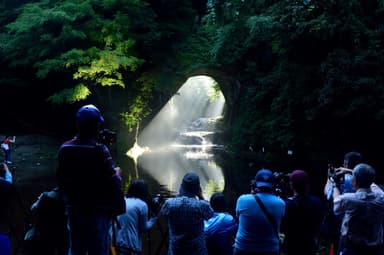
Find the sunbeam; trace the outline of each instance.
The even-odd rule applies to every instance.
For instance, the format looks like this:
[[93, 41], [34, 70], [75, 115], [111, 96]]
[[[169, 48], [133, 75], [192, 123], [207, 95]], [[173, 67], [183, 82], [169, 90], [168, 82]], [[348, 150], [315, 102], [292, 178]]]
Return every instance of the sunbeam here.
[[215, 81], [211, 78], [206, 76], [196, 76], [188, 79], [153, 119], [145, 129], [139, 134], [137, 143], [129, 152], [141, 169], [151, 175], [159, 184], [168, 188], [170, 192], [178, 193], [178, 188], [185, 173], [189, 171], [195, 172], [199, 174], [204, 195], [209, 198], [213, 191], [222, 191], [225, 185], [224, 176], [222, 170], [214, 160], [214, 153], [215, 149], [219, 149], [223, 146], [212, 143], [212, 139], [217, 129], [216, 124], [218, 119], [222, 117], [225, 101], [221, 91], [217, 92], [214, 88]]

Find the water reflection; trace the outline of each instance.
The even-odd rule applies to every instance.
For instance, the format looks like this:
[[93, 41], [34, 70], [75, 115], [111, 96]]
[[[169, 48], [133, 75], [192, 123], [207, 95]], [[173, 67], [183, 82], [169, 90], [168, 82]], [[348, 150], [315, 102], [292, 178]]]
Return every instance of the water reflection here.
[[222, 191], [225, 185], [224, 176], [221, 167], [215, 162], [214, 155], [215, 151], [223, 149], [223, 146], [213, 143], [214, 134], [218, 132], [217, 125], [221, 118], [225, 102], [224, 98], [221, 92], [217, 93], [213, 87], [215, 82], [211, 78], [204, 76], [197, 76], [189, 79], [169, 101], [144, 130], [139, 135], [137, 143], [127, 154], [135, 158], [140, 170], [138, 176], [141, 170], [152, 176], [161, 186], [165, 187], [172, 193], [177, 193], [182, 178], [186, 172], [191, 171], [196, 172], [200, 177], [201, 183], [205, 197], [209, 198], [213, 191]]

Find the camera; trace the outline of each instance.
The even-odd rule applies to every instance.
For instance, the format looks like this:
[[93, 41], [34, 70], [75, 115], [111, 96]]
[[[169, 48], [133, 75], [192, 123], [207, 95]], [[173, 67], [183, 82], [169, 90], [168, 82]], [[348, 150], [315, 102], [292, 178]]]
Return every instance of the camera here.
[[112, 131], [108, 129], [104, 129], [99, 132], [99, 142], [103, 144], [108, 146], [116, 142], [117, 138], [117, 136], [116, 132]]
[[290, 196], [291, 195], [290, 180], [290, 173], [278, 172], [274, 172], [273, 175], [274, 173], [276, 183], [275, 188], [275, 194], [280, 197], [282, 198], [286, 198]]
[[335, 182], [336, 185], [340, 185], [341, 184], [344, 182], [344, 173], [337, 172], [337, 170], [334, 166], [335, 165], [331, 164], [332, 163], [328, 164], [328, 178], [334, 182]]
[[253, 178], [250, 182], [250, 189], [254, 191], [255, 189], [256, 191], [257, 186], [256, 188], [256, 183], [254, 179]]
[[149, 208], [150, 206], [150, 210], [156, 213], [160, 210], [161, 207], [164, 202], [165, 199], [164, 199], [163, 195], [159, 194], [156, 194], [150, 201]]
[[330, 163], [328, 165], [328, 174], [331, 175], [335, 173], [335, 169], [334, 164]]
[[[289, 173], [279, 172], [273, 172], [274, 177], [275, 179], [274, 190], [273, 190], [276, 195], [282, 198], [287, 198], [291, 194], [290, 183], [290, 175]], [[258, 191], [255, 180], [254, 179], [250, 181], [250, 189], [257, 192]]]

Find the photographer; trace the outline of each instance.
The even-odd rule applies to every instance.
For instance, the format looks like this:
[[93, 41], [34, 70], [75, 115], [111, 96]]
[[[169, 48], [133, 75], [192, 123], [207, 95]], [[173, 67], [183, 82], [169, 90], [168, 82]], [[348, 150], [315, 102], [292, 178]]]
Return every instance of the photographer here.
[[371, 188], [375, 177], [375, 170], [369, 165], [363, 163], [356, 165], [352, 172], [353, 178], [353, 185], [357, 192], [351, 193], [341, 194], [337, 187], [333, 190], [334, 212], [339, 215], [343, 216], [341, 231], [341, 237], [342, 243], [340, 251], [345, 255], [363, 255], [367, 254], [374, 255], [379, 255], [383, 254], [383, 235], [384, 205], [384, 196], [383, 192], [376, 192]]
[[[115, 246], [118, 254], [125, 255], [133, 255], [140, 254], [142, 250], [142, 246], [141, 235], [153, 227], [157, 220], [157, 215], [148, 220], [149, 208], [147, 203], [149, 196], [148, 187], [144, 180], [140, 179], [137, 179], [132, 181], [132, 182], [129, 186], [127, 195], [125, 199], [126, 205], [126, 212], [123, 214], [118, 216], [113, 228], [115, 236]], [[160, 207], [159, 203], [158, 207]]]
[[270, 170], [262, 169], [257, 172], [255, 179], [255, 192], [252, 191], [251, 194], [244, 194], [239, 197], [236, 204], [236, 215], [239, 221], [239, 225], [235, 240], [235, 247], [234, 254], [236, 255], [253, 254], [262, 254], [275, 255], [279, 254], [279, 234], [280, 226], [285, 210], [285, 204], [282, 199], [275, 195], [275, 176]]
[[75, 137], [61, 144], [57, 155], [58, 161], [56, 174], [58, 186], [62, 194], [66, 209], [70, 242], [69, 254], [83, 255], [90, 254], [108, 255], [110, 243], [109, 232], [112, 222], [113, 217], [125, 212], [125, 203], [124, 196], [121, 185], [122, 179], [122, 169], [116, 165], [107, 146], [97, 142], [99, 130], [104, 120], [103, 116], [97, 107], [91, 104], [80, 107], [76, 113], [76, 121], [77, 133]]
[[352, 182], [352, 169], [358, 164], [362, 162], [362, 155], [358, 152], [352, 151], [347, 153], [346, 153], [344, 157], [343, 166], [336, 168], [331, 164], [328, 165], [328, 176], [326, 184], [324, 188], [324, 193], [326, 200], [326, 210], [324, 219], [322, 227], [322, 236], [328, 240], [331, 246], [333, 245], [335, 250], [341, 251], [341, 247], [339, 247], [339, 240], [342, 216], [343, 215], [335, 215], [333, 211], [333, 200], [332, 195], [335, 188], [339, 190], [341, 194], [353, 192], [355, 191]]
[[184, 175], [179, 191], [179, 196], [167, 200], [162, 207], [160, 214], [167, 218], [169, 233], [169, 242], [168, 255], [207, 255], [207, 250], [205, 241], [204, 226], [204, 221], [209, 219], [215, 214], [208, 201], [203, 199], [199, 176], [193, 172], [189, 172]]

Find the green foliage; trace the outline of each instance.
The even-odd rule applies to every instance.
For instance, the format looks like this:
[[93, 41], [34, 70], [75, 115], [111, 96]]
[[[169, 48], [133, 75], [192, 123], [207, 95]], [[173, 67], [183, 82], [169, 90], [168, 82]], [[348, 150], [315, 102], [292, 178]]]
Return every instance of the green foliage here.
[[90, 90], [85, 85], [81, 84], [80, 84], [73, 88], [68, 88], [61, 91], [55, 94], [52, 95], [47, 99], [53, 103], [57, 104], [70, 103], [68, 104], [74, 103], [78, 101], [84, 100], [87, 96], [91, 94]]
[[135, 126], [139, 125], [143, 118], [147, 117], [151, 112], [149, 101], [150, 102], [152, 98], [152, 91], [157, 81], [156, 75], [148, 72], [141, 75], [137, 81], [141, 84], [140, 88], [140, 92], [133, 100], [129, 107], [128, 111], [121, 113], [122, 120], [128, 127], [131, 132]]
[[[121, 117], [130, 128], [136, 127], [150, 114], [154, 97], [162, 103], [172, 94], [191, 71], [203, 66], [215, 67], [236, 81], [224, 88], [229, 95], [234, 112], [230, 116], [232, 149], [247, 150], [250, 144], [256, 148], [266, 147], [284, 150], [293, 146], [305, 148], [334, 139], [342, 143], [353, 133], [342, 129], [344, 122], [349, 126], [356, 125], [357, 119], [383, 126], [383, 64], [384, 58], [383, 31], [384, 1], [332, 0], [297, 0], [293, 1], [277, 0], [222, 0], [210, 1], [210, 12], [200, 25], [196, 23], [196, 13], [189, 0], [155, 1], [125, 0], [43, 0], [26, 3], [11, 15], [0, 17], [3, 25], [0, 36], [1, 55], [9, 68], [33, 71], [38, 78], [52, 85], [53, 94], [48, 99], [54, 103], [71, 103], [85, 99], [103, 86], [120, 88], [127, 99]], [[322, 131], [314, 134], [314, 129]]]
[[[383, 13], [383, 5], [381, 1], [349, 1], [345, 0], [327, 1], [234, 1], [218, 1], [221, 5], [215, 7], [216, 15], [217, 36], [211, 48], [211, 53], [218, 65], [232, 72], [241, 85], [241, 95], [237, 102], [231, 135], [233, 150], [248, 150], [249, 144], [258, 149], [264, 147], [282, 151], [294, 147], [302, 148], [315, 147], [330, 141], [347, 141], [354, 131], [342, 129], [346, 124], [358, 126], [355, 121], [362, 119], [368, 122], [383, 123], [382, 99], [384, 95], [382, 85], [384, 72], [381, 66], [383, 53], [382, 27]], [[314, 134], [314, 129], [322, 131]]]
[[[15, 21], [7, 25], [8, 33], [2, 43], [3, 54], [8, 57], [11, 66], [33, 66], [36, 70], [37, 77], [43, 79], [49, 78], [50, 73], [71, 72], [74, 80], [78, 80], [81, 86], [86, 86], [91, 90], [93, 86], [118, 86], [125, 87], [127, 82], [125, 72], [135, 72], [145, 61], [137, 56], [134, 49], [135, 44], [130, 27], [131, 19], [128, 15], [130, 9], [144, 8], [147, 6], [139, 1], [110, 1], [103, 6], [103, 1], [82, 1], [72, 0], [70, 1], [43, 1], [27, 4], [22, 7], [22, 11]], [[61, 93], [56, 93], [51, 99], [52, 103], [73, 102], [74, 98], [78, 100], [86, 98], [89, 93], [83, 93], [77, 97], [68, 96], [68, 87]], [[58, 100], [59, 95], [69, 99]], [[71, 91], [78, 91], [76, 88]]]

